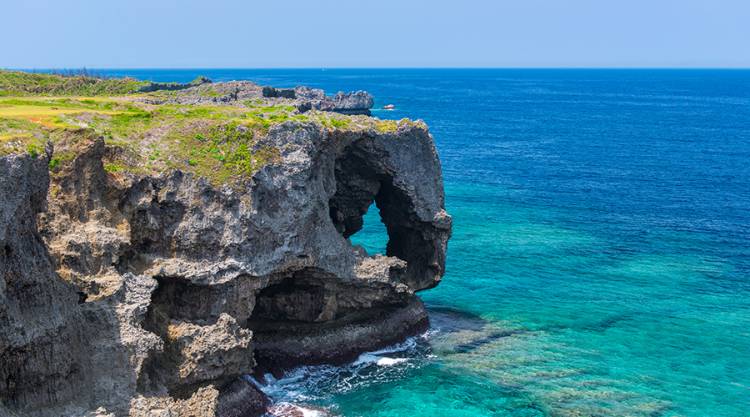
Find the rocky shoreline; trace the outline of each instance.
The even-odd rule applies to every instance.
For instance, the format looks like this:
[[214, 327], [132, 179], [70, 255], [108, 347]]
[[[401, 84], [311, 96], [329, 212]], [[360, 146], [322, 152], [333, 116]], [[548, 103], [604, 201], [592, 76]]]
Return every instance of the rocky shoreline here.
[[[269, 402], [242, 374], [277, 373], [299, 365], [349, 361], [363, 352], [397, 342], [427, 328], [427, 313], [414, 292], [436, 286], [443, 275], [452, 219], [445, 211], [440, 165], [431, 136], [423, 123], [406, 121], [382, 123], [367, 116], [373, 98], [364, 92], [332, 96], [304, 87], [283, 91], [246, 82], [201, 83], [180, 89], [172, 88], [127, 98], [127, 104], [151, 115], [136, 123], [149, 123], [126, 148], [112, 122], [99, 131], [96, 117], [119, 117], [82, 112], [60, 116], [76, 127], [52, 131], [43, 151], [0, 153], [0, 357], [0, 415], [32, 417], [73, 416], [255, 416], [266, 412]], [[216, 122], [217, 115], [232, 112], [232, 123], [218, 125], [229, 136], [212, 148], [209, 161], [228, 173], [222, 183], [200, 171], [203, 154], [189, 153], [186, 158], [171, 157], [151, 170], [142, 169], [147, 161], [159, 162], [176, 122], [151, 123], [167, 111], [179, 114], [180, 133]], [[362, 227], [362, 218], [371, 204], [377, 204], [389, 236], [386, 255], [371, 256], [348, 239]], [[231, 150], [251, 153], [252, 171], [235, 164], [223, 147], [231, 140], [243, 140]], [[247, 119], [259, 115], [262, 108], [261, 129], [249, 136]], [[203, 130], [188, 137], [202, 147]], [[328, 116], [329, 112], [360, 116]]]

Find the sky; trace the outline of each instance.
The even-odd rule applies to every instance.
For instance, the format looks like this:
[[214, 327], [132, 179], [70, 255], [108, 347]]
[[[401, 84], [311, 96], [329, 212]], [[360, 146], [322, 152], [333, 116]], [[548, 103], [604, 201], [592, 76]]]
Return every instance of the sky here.
[[247, 68], [292, 67], [324, 68], [347, 67], [750, 67], [750, 0], [345, 0], [260, 0], [0, 0], [0, 68]]

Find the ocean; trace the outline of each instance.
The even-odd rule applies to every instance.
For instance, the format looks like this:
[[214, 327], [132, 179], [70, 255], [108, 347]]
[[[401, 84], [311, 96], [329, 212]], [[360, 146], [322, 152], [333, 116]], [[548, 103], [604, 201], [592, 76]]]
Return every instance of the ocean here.
[[[376, 97], [376, 108], [394, 103], [394, 111], [374, 110], [374, 117], [424, 119], [430, 127], [442, 161], [448, 210], [454, 220], [454, 235], [449, 244], [447, 272], [440, 286], [421, 294], [432, 316], [432, 330], [395, 347], [363, 355], [351, 365], [301, 368], [279, 380], [271, 379], [264, 389], [277, 401], [327, 410], [346, 417], [364, 416], [747, 417], [750, 413], [750, 70], [396, 69], [277, 70], [193, 69], [189, 70], [109, 70], [97, 72], [162, 81], [189, 81], [202, 74], [216, 81], [246, 79], [283, 88], [303, 84], [329, 91], [366, 89]], [[374, 206], [366, 217], [365, 228], [351, 238], [372, 252], [384, 251], [386, 233]]]

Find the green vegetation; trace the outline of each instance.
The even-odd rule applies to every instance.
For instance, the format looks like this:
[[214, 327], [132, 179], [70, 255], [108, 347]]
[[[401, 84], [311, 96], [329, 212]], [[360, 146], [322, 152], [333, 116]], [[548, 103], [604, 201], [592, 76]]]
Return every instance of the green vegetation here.
[[345, 129], [349, 128], [352, 124], [351, 120], [346, 116], [330, 113], [317, 113], [317, 119], [322, 125], [330, 130], [341, 129]]
[[392, 133], [397, 131], [398, 127], [398, 122], [394, 120], [380, 120], [376, 125], [376, 130], [380, 133]]
[[[264, 144], [263, 139], [273, 126], [285, 123], [313, 126], [329, 132], [352, 131], [379, 133], [393, 133], [406, 124], [418, 123], [407, 120], [395, 121], [317, 111], [300, 113], [295, 106], [263, 99], [259, 97], [232, 104], [175, 104], [182, 91], [155, 91], [150, 93], [130, 94], [142, 88], [143, 82], [129, 79], [100, 79], [85, 75], [69, 76], [0, 71], [0, 156], [12, 153], [26, 153], [34, 157], [44, 155], [48, 141], [54, 145], [54, 152], [48, 164], [52, 173], [64, 172], [69, 163], [94, 140], [103, 138], [108, 148], [104, 162], [104, 169], [112, 175], [155, 174], [177, 169], [203, 177], [215, 184], [239, 184], [265, 165], [280, 159], [280, 150]], [[189, 94], [203, 96], [215, 90], [200, 87]], [[206, 83], [206, 79], [200, 78], [193, 83]]]
[[105, 171], [111, 173], [115, 173], [120, 172], [125, 170], [125, 166], [116, 163], [108, 162], [104, 163], [104, 167]]
[[86, 74], [76, 75], [64, 75], [0, 70], [0, 96], [52, 95], [57, 96], [98, 96], [105, 95], [109, 96], [130, 94], [138, 92], [142, 88], [151, 83], [130, 78], [114, 78], [110, 79], [91, 76]]
[[237, 121], [208, 123], [189, 134], [174, 136], [167, 141], [170, 145], [169, 152], [177, 161], [186, 160], [188, 164], [197, 175], [207, 178], [217, 184], [226, 183], [237, 177], [249, 177], [261, 167], [268, 163], [278, 159], [278, 150], [270, 147], [259, 146], [257, 132], [247, 125]]
[[384, 133], [384, 134], [397, 132], [399, 128], [403, 126], [414, 127], [419, 127], [427, 130], [427, 127], [422, 120], [414, 121], [404, 118], [398, 121], [394, 120], [378, 120], [375, 124], [375, 129], [380, 133]]
[[233, 182], [251, 175], [266, 163], [273, 161], [278, 153], [275, 149], [259, 146], [258, 142], [272, 124], [271, 119], [282, 119], [281, 110], [274, 109], [267, 114], [257, 109], [246, 109], [228, 106], [208, 106], [164, 105], [151, 109], [133, 108], [114, 115], [100, 114], [94, 115], [89, 124], [90, 128], [104, 136], [107, 143], [122, 150], [111, 164], [104, 167], [111, 173], [126, 172], [143, 173], [179, 169], [207, 178], [216, 185]]
[[[166, 105], [154, 106], [135, 101], [115, 98], [45, 97], [0, 97], [0, 153], [26, 153], [35, 157], [43, 153], [47, 140], [60, 141], [61, 132], [71, 132], [73, 137], [84, 136], [75, 132], [83, 130], [104, 138], [106, 143], [116, 149], [105, 163], [105, 170], [110, 173], [156, 173], [171, 169], [181, 169], [206, 178], [215, 184], [229, 183], [250, 176], [262, 166], [278, 158], [278, 150], [258, 145], [258, 141], [273, 125], [289, 121], [302, 121], [308, 118], [297, 113], [293, 106], [258, 106], [250, 107], [218, 106]], [[66, 140], [56, 144], [55, 156], [49, 162], [51, 171], [58, 172], [74, 154], [67, 149], [73, 144]]]
[[208, 77], [204, 76], [198, 76], [189, 83], [192, 85], [199, 85], [212, 82]]
[[0, 117], [0, 156], [15, 153], [28, 153], [36, 157], [43, 152], [46, 143], [48, 139], [48, 135], [45, 129], [38, 125], [32, 122], [24, 120], [8, 119]]
[[55, 172], [59, 168], [62, 161], [60, 157], [55, 156], [50, 159], [49, 164], [49, 170]]

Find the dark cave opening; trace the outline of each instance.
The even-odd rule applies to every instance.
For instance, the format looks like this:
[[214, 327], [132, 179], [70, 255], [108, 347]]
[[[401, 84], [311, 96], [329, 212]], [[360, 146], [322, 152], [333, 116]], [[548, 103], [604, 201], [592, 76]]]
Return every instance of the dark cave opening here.
[[256, 297], [256, 303], [250, 321], [250, 327], [253, 327], [252, 323], [261, 322], [313, 322], [331, 319], [325, 312], [327, 304], [327, 295], [324, 285], [317, 285], [296, 274], [286, 278], [275, 284], [269, 286], [258, 293]]
[[367, 315], [367, 311], [373, 308], [384, 308], [403, 304], [408, 297], [386, 297], [392, 290], [388, 284], [363, 285], [359, 283], [343, 281], [332, 274], [316, 268], [305, 268], [272, 279], [272, 283], [256, 293], [254, 307], [247, 323], [247, 327], [254, 331], [275, 332], [282, 328], [313, 326], [339, 321], [356, 321]]

